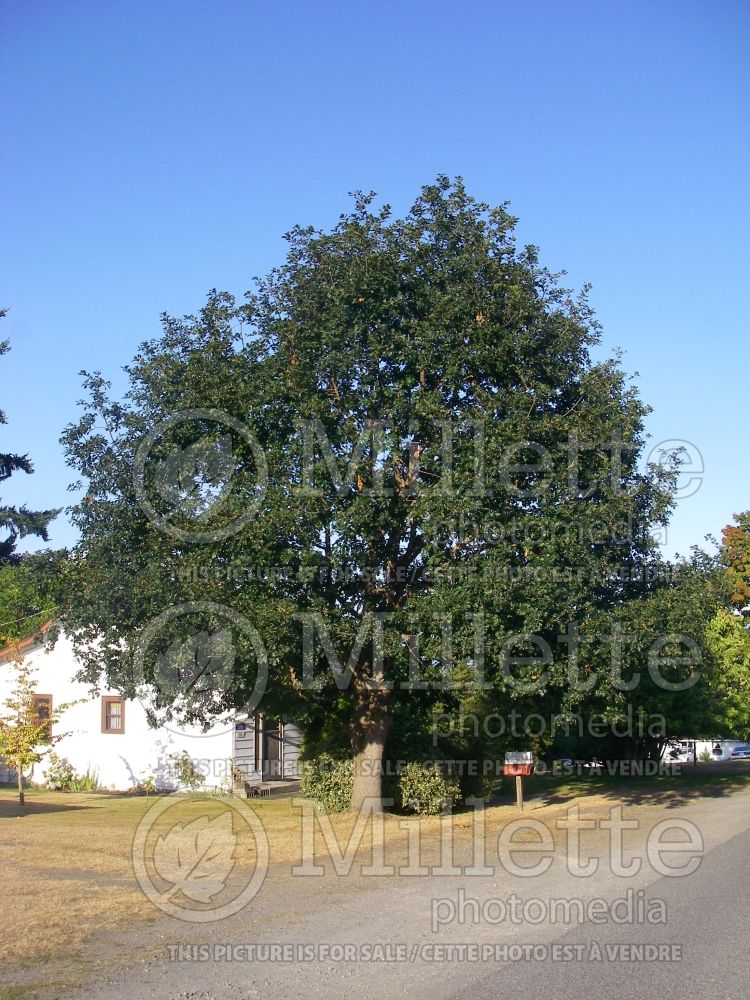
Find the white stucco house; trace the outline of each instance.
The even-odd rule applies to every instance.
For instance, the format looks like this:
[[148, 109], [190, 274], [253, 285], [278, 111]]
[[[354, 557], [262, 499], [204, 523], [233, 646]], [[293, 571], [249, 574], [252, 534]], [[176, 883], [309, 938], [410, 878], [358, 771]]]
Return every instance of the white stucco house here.
[[[291, 721], [265, 719], [262, 715], [246, 716], [229, 714], [221, 718], [205, 733], [197, 726], [164, 725], [156, 729], [149, 726], [144, 705], [137, 700], [125, 700], [117, 691], [103, 690], [93, 699], [88, 685], [73, 679], [79, 669], [70, 640], [62, 634], [52, 649], [47, 649], [40, 635], [0, 652], [0, 707], [14, 685], [13, 658], [20, 655], [31, 668], [41, 716], [64, 703], [75, 702], [54, 725], [56, 731], [68, 734], [53, 748], [58, 757], [67, 759], [78, 774], [94, 774], [101, 789], [128, 790], [151, 778], [158, 789], [177, 790], [183, 787], [174, 757], [186, 753], [203, 778], [202, 788], [228, 789], [239, 780], [254, 789], [272, 782], [293, 781], [299, 777], [300, 728]], [[31, 781], [43, 783], [49, 763], [47, 757], [33, 769]], [[9, 781], [14, 776], [0, 758], [0, 782]]]

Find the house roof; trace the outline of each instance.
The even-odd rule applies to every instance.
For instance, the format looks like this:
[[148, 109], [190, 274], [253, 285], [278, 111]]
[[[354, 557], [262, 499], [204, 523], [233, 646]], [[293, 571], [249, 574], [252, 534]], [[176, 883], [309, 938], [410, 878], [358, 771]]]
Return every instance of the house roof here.
[[44, 635], [54, 623], [54, 619], [51, 618], [44, 623], [30, 636], [17, 642], [0, 649], [0, 663], [7, 662], [24, 656], [34, 648], [40, 644]]

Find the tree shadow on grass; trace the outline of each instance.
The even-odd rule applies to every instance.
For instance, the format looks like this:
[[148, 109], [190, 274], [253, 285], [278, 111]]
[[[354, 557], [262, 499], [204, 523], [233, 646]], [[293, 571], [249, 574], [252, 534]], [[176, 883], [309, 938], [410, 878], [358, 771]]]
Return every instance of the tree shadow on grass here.
[[[655, 805], [667, 808], [676, 808], [702, 798], [723, 798], [750, 787], [750, 761], [729, 761], [694, 765], [683, 765], [675, 773], [650, 775], [616, 774], [592, 770], [588, 774], [574, 777], [534, 776], [525, 781], [524, 797], [527, 802], [542, 806], [564, 804], [577, 797], [591, 795], [630, 805]], [[509, 786], [501, 789], [493, 804], [514, 804], [516, 792]]]
[[4, 819], [42, 815], [60, 812], [68, 812], [92, 809], [93, 805], [80, 804], [74, 803], [69, 804], [55, 802], [55, 803], [39, 801], [32, 797], [26, 799], [25, 805], [21, 806], [17, 799], [0, 799], [0, 820]]

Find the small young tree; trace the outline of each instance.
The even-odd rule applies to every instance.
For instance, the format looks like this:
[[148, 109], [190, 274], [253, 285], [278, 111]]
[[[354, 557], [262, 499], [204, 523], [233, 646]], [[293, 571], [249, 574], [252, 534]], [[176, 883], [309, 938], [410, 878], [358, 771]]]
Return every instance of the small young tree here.
[[44, 712], [35, 698], [37, 682], [32, 676], [30, 666], [21, 660], [15, 662], [16, 674], [15, 686], [5, 702], [7, 712], [0, 716], [0, 756], [16, 770], [20, 805], [24, 807], [25, 801], [23, 784], [24, 774], [32, 765], [42, 760], [68, 733], [53, 733], [52, 729], [66, 709], [75, 703], [65, 703], [55, 708], [50, 704]]

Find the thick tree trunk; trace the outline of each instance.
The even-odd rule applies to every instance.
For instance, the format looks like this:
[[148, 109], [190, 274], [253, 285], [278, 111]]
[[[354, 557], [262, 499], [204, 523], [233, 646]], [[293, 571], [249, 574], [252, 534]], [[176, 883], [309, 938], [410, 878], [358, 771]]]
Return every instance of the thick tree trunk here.
[[25, 804], [25, 797], [23, 787], [23, 773], [22, 769], [19, 765], [17, 768], [17, 782], [19, 794], [19, 803], [22, 808]]
[[382, 812], [382, 770], [384, 751], [392, 720], [387, 703], [387, 691], [369, 688], [356, 681], [353, 699], [352, 744], [354, 767], [353, 789], [349, 811], [358, 812], [364, 805], [376, 812]]

